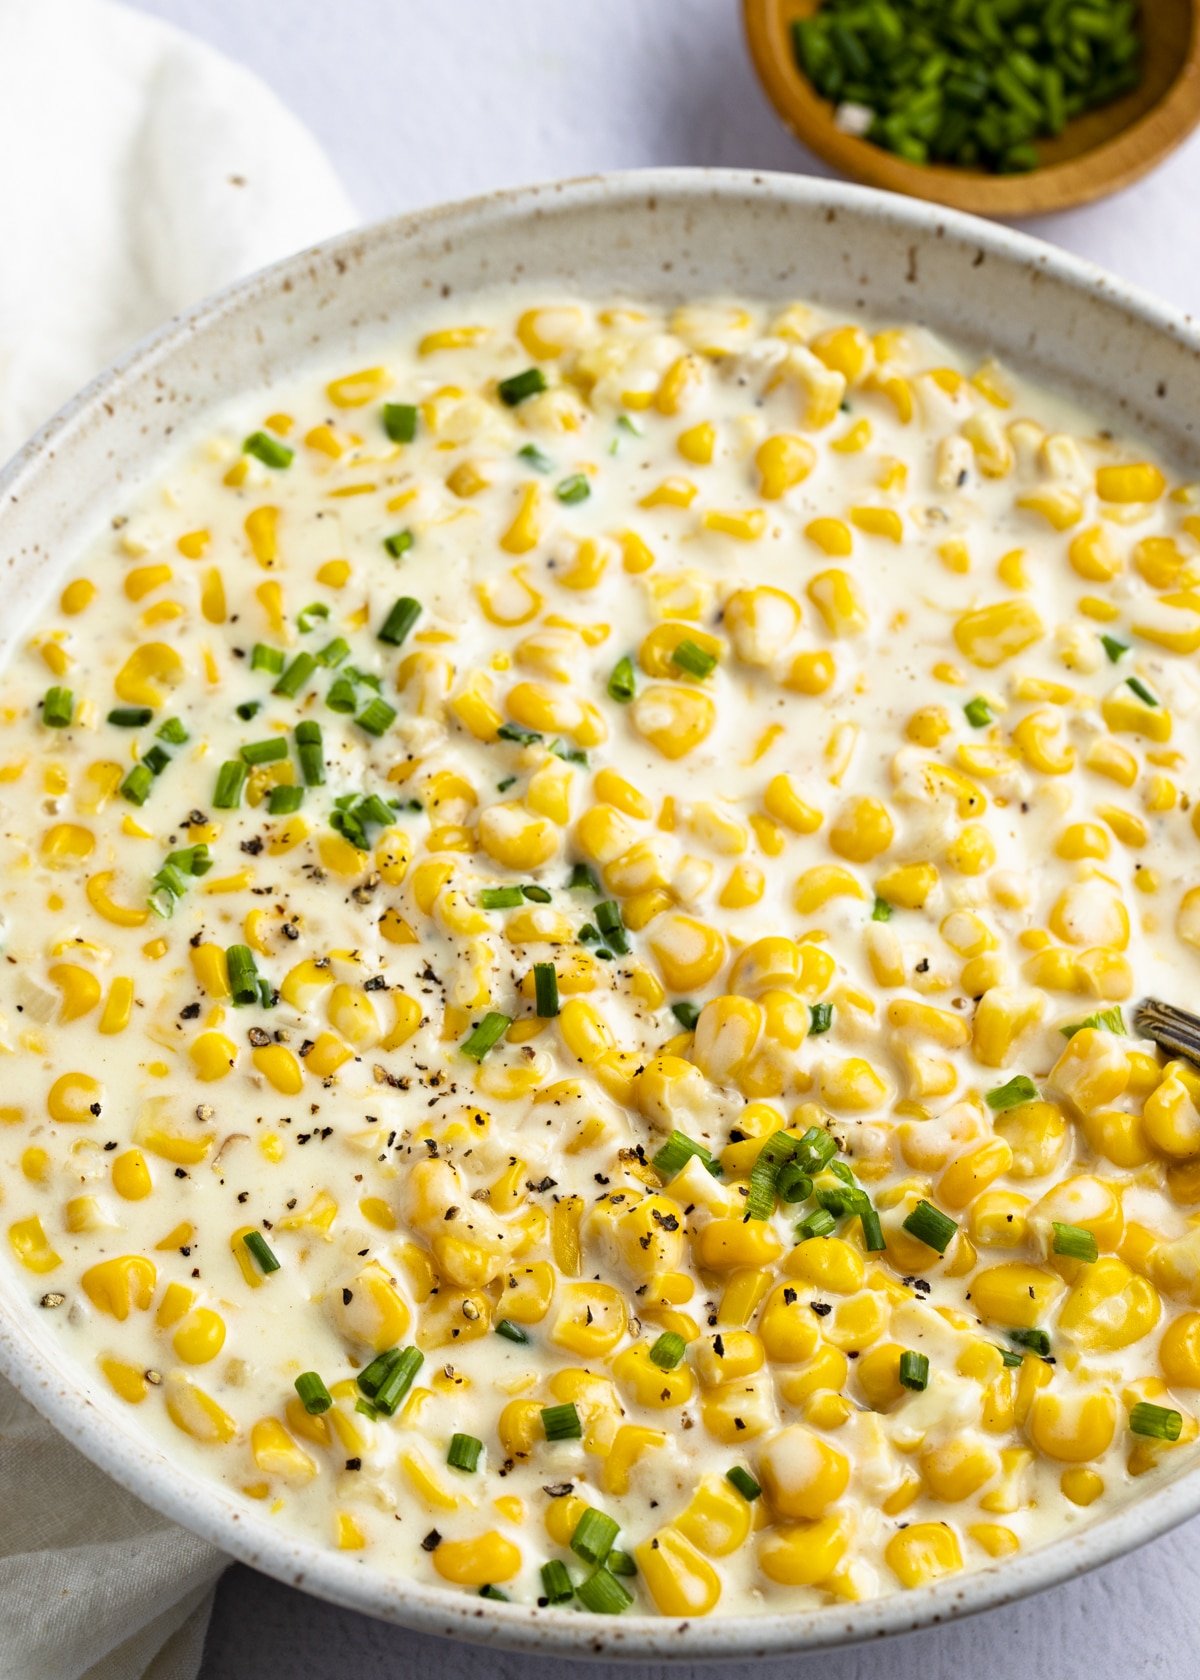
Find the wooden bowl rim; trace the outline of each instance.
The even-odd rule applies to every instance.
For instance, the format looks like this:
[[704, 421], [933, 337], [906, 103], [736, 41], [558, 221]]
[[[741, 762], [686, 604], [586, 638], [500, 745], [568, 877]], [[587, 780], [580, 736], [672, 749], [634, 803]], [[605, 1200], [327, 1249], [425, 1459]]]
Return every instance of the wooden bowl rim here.
[[775, 110], [799, 140], [826, 161], [857, 181], [968, 211], [1003, 218], [1045, 214], [1093, 202], [1137, 181], [1176, 148], [1200, 123], [1200, 0], [1191, 0], [1192, 25], [1188, 52], [1162, 98], [1133, 122], [1079, 156], [1020, 175], [1001, 176], [946, 166], [914, 164], [835, 127], [828, 103], [807, 82], [792, 57], [789, 38], [780, 43], [777, 21], [783, 0], [742, 0], [743, 20], [754, 68]]

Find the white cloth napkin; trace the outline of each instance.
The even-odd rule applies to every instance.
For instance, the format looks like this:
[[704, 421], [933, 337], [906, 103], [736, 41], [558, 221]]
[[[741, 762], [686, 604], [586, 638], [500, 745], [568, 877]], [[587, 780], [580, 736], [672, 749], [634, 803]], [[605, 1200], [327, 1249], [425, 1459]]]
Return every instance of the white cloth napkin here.
[[[0, 0], [0, 458], [6, 457], [67, 397], [128, 345], [177, 311], [239, 276], [354, 223], [353, 209], [314, 139], [255, 76], [172, 28], [104, 0]], [[0, 1675], [17, 1680], [192, 1680], [198, 1670], [214, 1585], [227, 1560], [219, 1551], [163, 1519], [93, 1468], [0, 1378]]]

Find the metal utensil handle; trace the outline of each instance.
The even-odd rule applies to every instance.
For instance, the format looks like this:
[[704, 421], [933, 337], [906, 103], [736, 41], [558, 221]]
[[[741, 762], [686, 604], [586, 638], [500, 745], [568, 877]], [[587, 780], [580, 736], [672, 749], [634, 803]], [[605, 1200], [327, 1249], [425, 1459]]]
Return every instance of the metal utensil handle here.
[[1154, 1040], [1160, 1047], [1172, 1054], [1183, 1056], [1200, 1066], [1200, 1016], [1154, 998], [1145, 998], [1134, 1011], [1134, 1024], [1139, 1033]]

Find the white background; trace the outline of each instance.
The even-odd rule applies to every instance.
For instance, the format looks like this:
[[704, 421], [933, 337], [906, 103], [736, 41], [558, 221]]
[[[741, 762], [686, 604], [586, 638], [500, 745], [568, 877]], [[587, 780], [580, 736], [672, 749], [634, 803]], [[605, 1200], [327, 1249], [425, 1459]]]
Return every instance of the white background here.
[[[741, 39], [738, 0], [133, 0], [143, 9], [185, 27], [258, 71], [322, 141], [365, 219], [496, 187], [608, 169], [661, 165], [714, 165], [814, 172], [820, 167], [780, 128], [753, 79]], [[856, 1651], [753, 1666], [767, 1680], [1011, 1680], [1196, 1680], [1200, 1675], [1200, 1519], [1128, 1559], [1044, 1596], [961, 1624]], [[202, 1680], [395, 1680], [436, 1669], [440, 1680], [561, 1680], [561, 1663], [429, 1641], [327, 1606], [236, 1567], [219, 1588]], [[1200, 136], [1142, 185], [1104, 204], [1041, 221], [1035, 230], [1191, 311], [1200, 303]], [[580, 1670], [600, 1680], [696, 1679], [717, 1669], [656, 1667]], [[749, 1680], [750, 1669], [724, 1665], [726, 1680]]]

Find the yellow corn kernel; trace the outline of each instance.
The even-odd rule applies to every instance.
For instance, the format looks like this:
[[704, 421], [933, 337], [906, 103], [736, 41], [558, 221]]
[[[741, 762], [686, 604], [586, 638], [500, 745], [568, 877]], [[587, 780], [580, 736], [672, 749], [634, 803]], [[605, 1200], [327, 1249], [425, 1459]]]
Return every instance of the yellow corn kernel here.
[[841, 1513], [827, 1515], [813, 1521], [779, 1525], [764, 1535], [759, 1543], [758, 1560], [760, 1568], [769, 1579], [785, 1586], [816, 1586], [825, 1583], [846, 1557], [851, 1537], [849, 1519]]
[[40, 1218], [34, 1215], [10, 1225], [8, 1233], [10, 1244], [18, 1260], [29, 1270], [36, 1273], [44, 1273], [54, 1270], [61, 1262], [61, 1258], [49, 1242]]
[[975, 665], [989, 669], [994, 668], [1045, 636], [1044, 625], [1032, 605], [1022, 600], [1007, 600], [969, 611], [956, 620], [953, 632], [955, 641], [961, 653]]
[[846, 557], [851, 553], [853, 545], [852, 533], [848, 525], [840, 520], [821, 516], [809, 522], [805, 528], [805, 536], [830, 557]]
[[1069, 1395], [1044, 1390], [1035, 1396], [1029, 1410], [1026, 1425], [1031, 1443], [1046, 1457], [1059, 1462], [1079, 1463], [1102, 1456], [1111, 1443], [1115, 1432], [1117, 1411], [1115, 1397], [1105, 1392]]
[[1149, 705], [1125, 686], [1112, 691], [1101, 701], [1101, 714], [1109, 730], [1113, 732], [1140, 735], [1161, 745], [1171, 739], [1173, 721], [1171, 713], [1160, 705]]
[[963, 1563], [960, 1544], [954, 1529], [945, 1523], [923, 1522], [910, 1525], [892, 1536], [885, 1549], [885, 1561], [902, 1585], [908, 1588], [919, 1587], [961, 1570]]
[[1021, 1262], [1005, 1262], [979, 1271], [972, 1281], [972, 1305], [978, 1316], [988, 1322], [1008, 1327], [1033, 1328], [1042, 1322], [1062, 1289], [1061, 1280], [1049, 1271]]
[[126, 1254], [98, 1263], [84, 1272], [80, 1280], [82, 1287], [97, 1310], [123, 1321], [134, 1311], [145, 1311], [149, 1307], [157, 1280], [156, 1268], [147, 1257]]
[[726, 943], [718, 930], [695, 918], [678, 914], [658, 919], [648, 942], [668, 991], [685, 993], [708, 984], [725, 963]]
[[228, 1036], [216, 1030], [203, 1032], [189, 1047], [189, 1054], [197, 1077], [204, 1082], [212, 1082], [224, 1078], [236, 1065], [239, 1054], [238, 1048]]
[[846, 571], [836, 568], [815, 574], [808, 583], [806, 593], [819, 612], [829, 634], [840, 638], [857, 636], [865, 630], [868, 620], [866, 608], [855, 582]]
[[759, 492], [766, 500], [778, 500], [810, 475], [816, 460], [815, 451], [805, 439], [796, 434], [778, 433], [765, 439], [756, 452], [755, 463], [759, 473]]
[[829, 844], [835, 853], [851, 862], [864, 863], [871, 861], [889, 848], [894, 837], [894, 825], [887, 807], [878, 799], [860, 796], [843, 807], [831, 826], [829, 833]]
[[1097, 496], [1103, 501], [1117, 503], [1147, 503], [1159, 500], [1166, 490], [1166, 481], [1160, 469], [1151, 463], [1141, 463], [1107, 466], [1097, 468], [1095, 483]]
[[759, 1450], [757, 1462], [758, 1475], [774, 1511], [781, 1517], [792, 1520], [811, 1521], [822, 1517], [830, 1505], [840, 1498], [848, 1485], [850, 1465], [846, 1456], [803, 1425], [787, 1426], [769, 1438]]
[[714, 1568], [686, 1535], [674, 1527], [668, 1526], [658, 1530], [652, 1537], [640, 1543], [635, 1550], [640, 1575], [661, 1615], [676, 1617], [693, 1617], [706, 1615], [714, 1609], [721, 1596], [721, 1579]]

